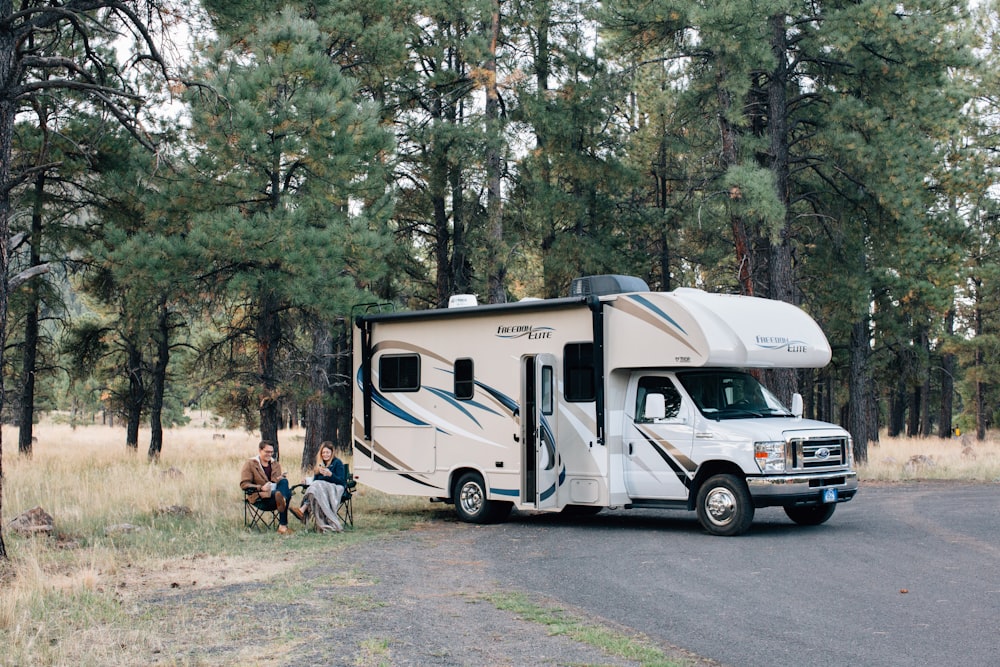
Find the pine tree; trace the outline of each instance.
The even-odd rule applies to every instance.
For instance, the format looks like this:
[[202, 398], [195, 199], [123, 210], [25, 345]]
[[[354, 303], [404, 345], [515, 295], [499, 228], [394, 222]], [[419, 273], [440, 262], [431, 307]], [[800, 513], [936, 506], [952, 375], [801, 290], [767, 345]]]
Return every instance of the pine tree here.
[[[197, 210], [189, 236], [202, 266], [198, 276], [209, 290], [224, 297], [214, 305], [223, 337], [212, 349], [228, 353], [215, 359], [243, 359], [247, 365], [233, 378], [235, 396], [257, 412], [262, 438], [277, 441], [281, 399], [289, 392], [280, 362], [289, 353], [296, 313], [312, 312], [330, 322], [363, 298], [358, 290], [388, 270], [377, 259], [388, 244], [377, 221], [387, 212], [381, 155], [391, 147], [390, 136], [379, 126], [378, 107], [358, 99], [356, 84], [328, 61], [324, 37], [314, 22], [298, 17], [288, 9], [240, 41], [221, 38], [198, 74], [221, 95], [217, 98], [192, 90], [192, 138], [198, 150], [191, 172], [204, 177], [193, 181], [189, 203]], [[250, 342], [252, 355], [240, 354], [245, 342]]]

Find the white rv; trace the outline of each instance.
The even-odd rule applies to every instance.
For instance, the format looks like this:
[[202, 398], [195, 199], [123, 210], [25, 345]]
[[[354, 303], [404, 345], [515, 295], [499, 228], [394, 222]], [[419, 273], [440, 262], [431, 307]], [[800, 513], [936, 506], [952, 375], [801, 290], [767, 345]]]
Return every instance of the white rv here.
[[840, 426], [801, 418], [801, 397], [796, 396], [789, 411], [746, 369], [823, 367], [830, 360], [830, 346], [817, 324], [799, 308], [783, 302], [685, 289], [650, 293], [642, 280], [621, 276], [596, 276], [574, 281], [571, 297], [506, 304], [396, 313], [370, 313], [355, 317], [353, 421], [354, 471], [359, 482], [391, 494], [421, 495], [454, 503], [459, 517], [472, 523], [502, 520], [512, 509], [550, 512], [596, 513], [605, 507], [694, 509], [706, 531], [724, 536], [746, 532], [758, 507], [779, 506], [798, 524], [817, 525], [831, 518], [837, 503], [850, 500], [858, 490], [850, 437]]

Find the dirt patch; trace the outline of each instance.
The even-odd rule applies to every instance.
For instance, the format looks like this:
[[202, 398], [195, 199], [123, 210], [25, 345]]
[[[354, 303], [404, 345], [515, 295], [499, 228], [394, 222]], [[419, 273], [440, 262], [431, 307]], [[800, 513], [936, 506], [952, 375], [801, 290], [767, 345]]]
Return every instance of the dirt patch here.
[[[594, 665], [619, 666], [640, 665], [637, 661], [610, 655], [598, 648], [551, 632], [548, 626], [520, 619], [514, 613], [497, 609], [486, 597], [506, 587], [504, 583], [488, 579], [486, 563], [465, 557], [477, 531], [448, 522], [432, 522], [406, 532], [345, 549], [332, 550], [326, 565], [298, 570], [300, 563], [279, 561], [266, 568], [227, 559], [195, 557], [167, 570], [145, 572], [124, 585], [146, 590], [146, 595], [132, 599], [139, 613], [160, 615], [159, 634], [141, 651], [148, 664], [178, 663], [228, 665], [250, 660], [259, 665], [437, 666]], [[687, 664], [709, 665], [675, 648], [656, 644], [664, 653]], [[532, 601], [585, 619], [584, 614], [540, 597], [531, 597]], [[632, 635], [631, 631], [592, 616], [587, 622]], [[280, 571], [286, 583], [273, 587], [268, 582]]]

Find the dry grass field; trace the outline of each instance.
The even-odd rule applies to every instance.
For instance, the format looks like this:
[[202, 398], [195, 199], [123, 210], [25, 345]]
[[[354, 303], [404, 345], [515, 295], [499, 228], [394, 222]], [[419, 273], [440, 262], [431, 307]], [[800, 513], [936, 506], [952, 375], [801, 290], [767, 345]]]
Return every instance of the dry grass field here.
[[[194, 660], [176, 657], [207, 633], [223, 634], [235, 632], [228, 620], [199, 617], [197, 609], [171, 614], [149, 602], [155, 591], [267, 580], [286, 594], [295, 596], [299, 584], [294, 575], [303, 565], [319, 563], [329, 551], [427, 520], [442, 508], [421, 498], [395, 498], [361, 487], [354, 509], [362, 520], [355, 531], [333, 536], [298, 531], [289, 539], [244, 530], [237, 476], [242, 460], [256, 453], [257, 435], [215, 428], [196, 417], [190, 426], [167, 432], [161, 462], [150, 465], [144, 455], [149, 442], [141, 440], [138, 453], [125, 452], [123, 429], [99, 426], [77, 427], [43, 422], [38, 429], [33, 457], [25, 460], [16, 453], [16, 431], [5, 429], [3, 520], [5, 524], [22, 512], [39, 506], [54, 517], [54, 535], [30, 538], [4, 531], [10, 561], [0, 566], [0, 665], [147, 665], [151, 654], [163, 657], [157, 664], [221, 664], [210, 657]], [[1000, 483], [1000, 442], [957, 439], [884, 440], [869, 450], [869, 463], [858, 468], [863, 481], [954, 479]], [[281, 434], [282, 462], [293, 482], [298, 480], [303, 432], [287, 431]]]

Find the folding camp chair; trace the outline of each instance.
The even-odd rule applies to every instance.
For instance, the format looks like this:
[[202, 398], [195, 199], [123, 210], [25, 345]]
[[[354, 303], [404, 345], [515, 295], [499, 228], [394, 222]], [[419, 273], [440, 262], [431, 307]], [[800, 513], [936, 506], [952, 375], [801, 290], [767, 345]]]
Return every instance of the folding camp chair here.
[[[250, 529], [260, 528], [265, 529], [276, 529], [279, 521], [279, 513], [276, 507], [272, 507], [270, 503], [264, 502], [265, 498], [254, 502], [250, 502], [250, 496], [257, 492], [256, 488], [244, 489], [244, 520], [245, 528]], [[291, 487], [292, 498], [288, 502], [290, 507], [296, 490], [305, 488], [305, 485], [298, 484]]]
[[256, 502], [250, 502], [250, 496], [258, 491], [254, 488], [244, 489], [244, 518], [245, 528], [250, 529], [260, 528], [263, 529], [274, 529], [278, 526], [279, 517], [276, 507], [272, 508], [270, 504], [266, 504], [259, 500]]
[[340, 504], [337, 509], [337, 514], [343, 526], [348, 527], [353, 529], [354, 525], [353, 512], [353, 497], [357, 484], [352, 473], [350, 471], [349, 465], [345, 464], [346, 485], [342, 495]]

